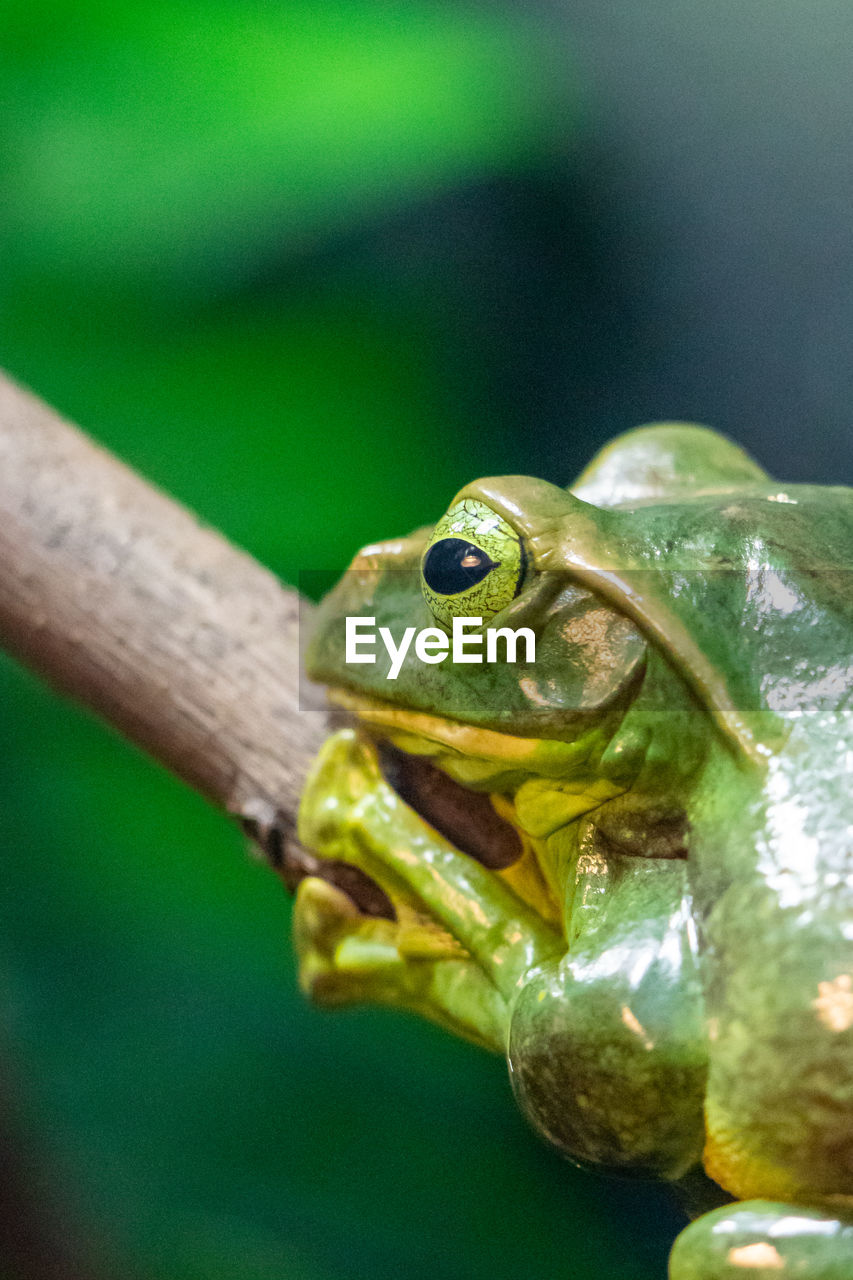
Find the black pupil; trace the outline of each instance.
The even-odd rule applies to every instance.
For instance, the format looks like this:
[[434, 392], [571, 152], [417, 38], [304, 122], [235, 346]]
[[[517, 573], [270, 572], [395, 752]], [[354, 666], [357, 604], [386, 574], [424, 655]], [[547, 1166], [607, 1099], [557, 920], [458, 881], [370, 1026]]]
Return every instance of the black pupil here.
[[445, 538], [434, 544], [426, 554], [423, 565], [423, 576], [430, 589], [441, 595], [454, 595], [466, 590], [482, 581], [497, 564], [480, 548], [460, 538]]

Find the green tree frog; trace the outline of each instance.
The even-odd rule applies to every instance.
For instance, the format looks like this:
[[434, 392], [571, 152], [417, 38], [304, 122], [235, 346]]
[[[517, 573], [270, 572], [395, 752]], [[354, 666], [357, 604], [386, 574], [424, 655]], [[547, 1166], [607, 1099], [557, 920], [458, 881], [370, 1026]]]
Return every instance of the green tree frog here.
[[[669, 1264], [672, 1280], [851, 1280], [853, 1270], [853, 489], [777, 483], [733, 443], [704, 427], [664, 423], [631, 431], [604, 448], [570, 489], [521, 476], [481, 479], [463, 488], [435, 527], [364, 548], [321, 606], [308, 657], [309, 676], [328, 685], [342, 725], [325, 744], [305, 790], [298, 831], [308, 856], [293, 854], [287, 871], [297, 887], [294, 928], [302, 987], [321, 1004], [378, 1001], [414, 1010], [506, 1056], [515, 1098], [537, 1131], [570, 1160], [595, 1169], [688, 1183], [700, 1169], [711, 1205], [678, 1236]], [[452, 662], [440, 640], [461, 616], [477, 626], [534, 632], [535, 657], [520, 649], [512, 660]], [[346, 618], [368, 618], [398, 639], [408, 627], [428, 634], [418, 653], [412, 644], [390, 680], [391, 655], [377, 644], [373, 661], [346, 661]]]

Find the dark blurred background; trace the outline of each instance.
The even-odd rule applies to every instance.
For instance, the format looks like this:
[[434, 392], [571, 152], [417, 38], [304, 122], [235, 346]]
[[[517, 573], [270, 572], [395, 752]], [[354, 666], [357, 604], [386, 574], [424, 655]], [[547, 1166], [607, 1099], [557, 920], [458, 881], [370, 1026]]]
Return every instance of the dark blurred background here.
[[[304, 569], [343, 567], [358, 544], [436, 519], [457, 487], [479, 474], [528, 471], [564, 484], [610, 435], [652, 418], [696, 419], [724, 428], [785, 479], [850, 482], [853, 305], [852, 10], [841, 3], [584, 0], [469, 3], [446, 0], [155, 0], [145, 3], [3, 0], [0, 20], [0, 363], [291, 581]], [[237, 832], [159, 769], [0, 657], [0, 839], [2, 843], [0, 1134], [9, 1162], [0, 1195], [0, 1275], [16, 1280], [123, 1276], [139, 1280], [329, 1280], [533, 1277], [662, 1280], [668, 1243], [682, 1220], [666, 1195], [572, 1171], [538, 1145], [514, 1111], [501, 1063], [420, 1023], [374, 1009], [323, 1016], [298, 999], [288, 941], [289, 906], [272, 876], [248, 858]]]

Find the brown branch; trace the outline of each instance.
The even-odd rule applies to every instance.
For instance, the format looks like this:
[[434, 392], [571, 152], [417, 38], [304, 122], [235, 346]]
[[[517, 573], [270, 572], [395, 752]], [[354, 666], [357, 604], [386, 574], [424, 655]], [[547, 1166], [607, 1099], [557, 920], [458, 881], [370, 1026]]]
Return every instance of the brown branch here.
[[84, 436], [42, 402], [0, 374], [0, 643], [63, 691], [77, 698], [214, 802], [264, 836], [285, 834], [291, 827], [306, 768], [324, 735], [324, 716], [318, 704], [300, 709], [297, 595], [281, 586], [273, 575]]

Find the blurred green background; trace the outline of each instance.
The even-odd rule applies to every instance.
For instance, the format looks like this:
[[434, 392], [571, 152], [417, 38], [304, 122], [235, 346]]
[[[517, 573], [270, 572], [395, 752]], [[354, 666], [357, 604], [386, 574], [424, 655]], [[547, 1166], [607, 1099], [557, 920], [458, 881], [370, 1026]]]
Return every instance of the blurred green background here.
[[[853, 14], [831, 3], [593, 3], [181, 0], [114, 4], [2, 0], [0, 21], [0, 363], [284, 576], [344, 566], [357, 545], [435, 519], [458, 486], [478, 474], [525, 470], [565, 483], [608, 436], [649, 418], [698, 418], [726, 429], [787, 478], [849, 481], [853, 246], [848, 146], [853, 100], [847, 61]], [[0, 656], [3, 1040], [1, 1132], [9, 1161], [0, 1196], [0, 1276], [21, 1280], [122, 1276], [144, 1280], [356, 1280], [370, 1275], [662, 1280], [668, 1243], [682, 1221], [666, 1194], [576, 1173], [541, 1148], [515, 1113], [501, 1063], [410, 1019], [373, 1009], [320, 1015], [296, 996], [286, 897], [225, 821], [152, 764]]]

